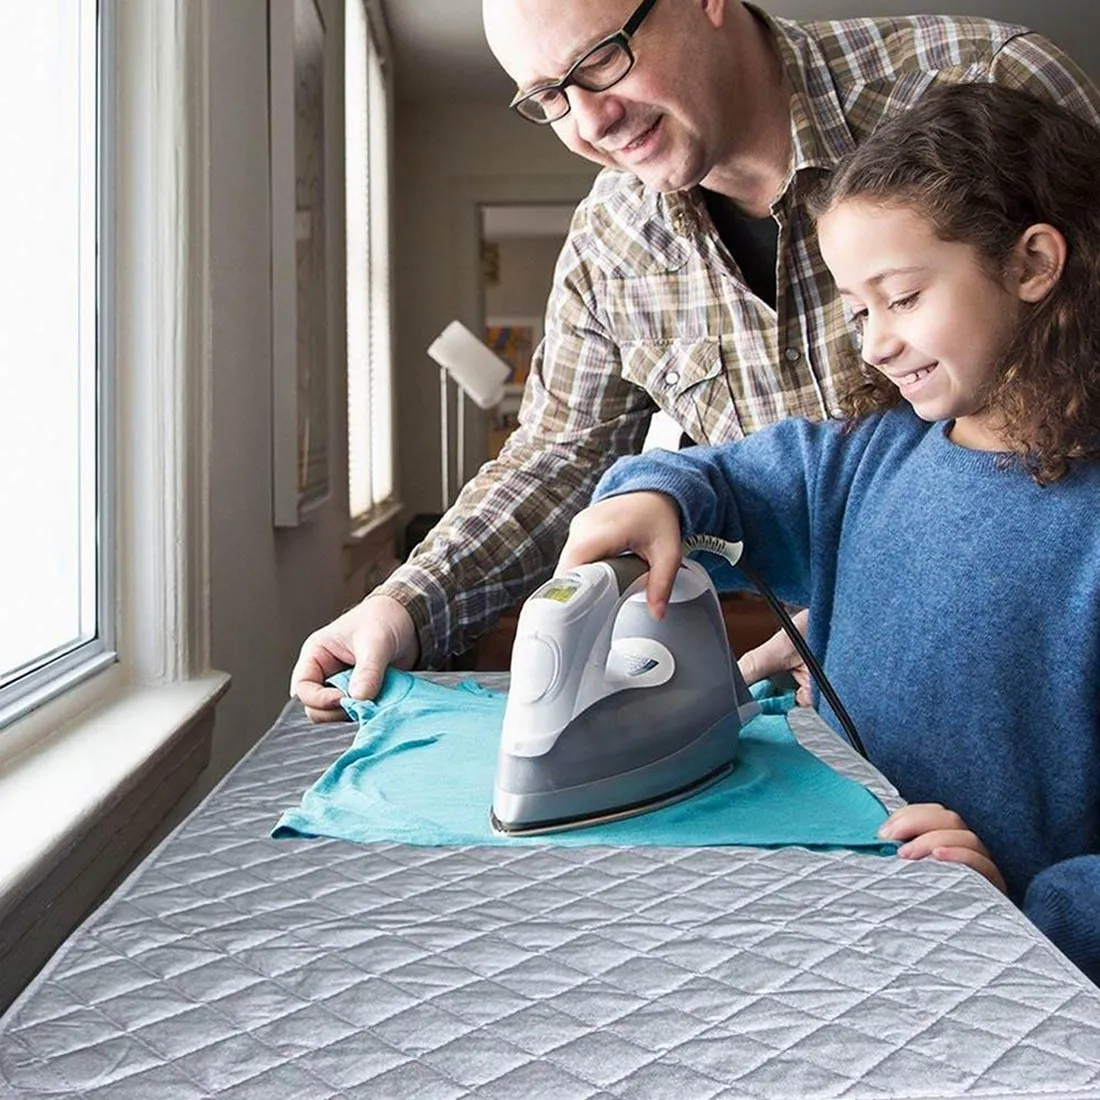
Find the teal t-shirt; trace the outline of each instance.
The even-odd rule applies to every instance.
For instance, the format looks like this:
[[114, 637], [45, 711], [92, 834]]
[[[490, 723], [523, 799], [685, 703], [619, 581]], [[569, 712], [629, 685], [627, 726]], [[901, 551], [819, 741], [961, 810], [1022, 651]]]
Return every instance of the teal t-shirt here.
[[[636, 817], [538, 837], [518, 838], [496, 835], [488, 822], [506, 696], [467, 682], [454, 689], [391, 669], [376, 700], [363, 702], [344, 697], [345, 710], [361, 724], [353, 743], [303, 796], [300, 806], [284, 812], [272, 835], [276, 837], [331, 837], [357, 842], [395, 841], [417, 845], [641, 845], [686, 847], [720, 845], [842, 847], [878, 852], [895, 851], [876, 836], [887, 812], [864, 786], [842, 776], [797, 743], [782, 712], [794, 699], [763, 700], [764, 712], [742, 728], [737, 764], [726, 778], [686, 800]], [[331, 681], [346, 691], [349, 675], [345, 671]]]

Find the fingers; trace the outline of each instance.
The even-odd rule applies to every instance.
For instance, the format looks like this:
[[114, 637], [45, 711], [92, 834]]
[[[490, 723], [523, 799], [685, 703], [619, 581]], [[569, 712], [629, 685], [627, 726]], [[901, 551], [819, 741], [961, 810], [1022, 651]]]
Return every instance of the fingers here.
[[308, 716], [315, 722], [347, 721], [349, 717], [341, 705], [342, 692], [338, 689], [309, 679], [308, 674], [292, 683], [292, 693], [300, 699]]
[[340, 706], [341, 691], [324, 683], [333, 673], [352, 666], [348, 694], [357, 699], [375, 698], [381, 688], [386, 668], [391, 664], [404, 670], [414, 667], [419, 657], [419, 641], [413, 620], [407, 609], [393, 597], [373, 594], [306, 640], [291, 675], [290, 692], [300, 698], [309, 716], [315, 721], [341, 720], [347, 717]]
[[765, 642], [741, 656], [738, 662], [742, 674], [747, 684], [752, 684], [779, 673], [791, 670], [800, 665], [801, 659], [784, 631], [780, 630]]
[[939, 846], [932, 850], [931, 856], [938, 861], [963, 864], [970, 867], [984, 877], [997, 889], [1002, 893], [1008, 893], [1005, 880], [991, 858], [966, 847]]
[[781, 648], [785, 640], [781, 633], [774, 635], [760, 645], [748, 651], [739, 658], [738, 665], [746, 684], [751, 685], [765, 679], [780, 667], [778, 663]]
[[350, 717], [343, 707], [338, 705], [334, 708], [320, 709], [308, 705], [304, 707], [305, 712], [312, 722], [319, 723], [349, 721]]
[[651, 614], [657, 621], [664, 617], [670, 595], [681, 564], [681, 553], [650, 562], [650, 569], [646, 584], [646, 601]]
[[348, 693], [352, 698], [362, 700], [375, 698], [380, 691], [385, 673], [387, 661], [379, 661], [376, 652], [372, 651], [364, 655], [356, 665], [350, 678]]
[[901, 845], [897, 853], [901, 858], [916, 859], [926, 858], [938, 848], [959, 848], [966, 847], [975, 852], [987, 855], [983, 846], [974, 833], [964, 829], [951, 830], [945, 829], [925, 833]]
[[923, 834], [939, 830], [949, 830], [953, 831], [968, 830], [968, 826], [959, 815], [939, 804], [921, 804], [916, 803], [906, 806], [890, 815], [878, 833], [884, 839], [907, 841]]
[[[749, 685], [783, 672], [792, 672], [798, 686], [796, 701], [801, 705], [811, 705], [811, 682], [809, 674], [796, 648], [784, 630], [780, 629], [761, 645], [743, 654], [738, 662], [743, 677]], [[808, 620], [808, 609], [802, 609], [792, 616], [792, 621], [801, 634], [805, 636]]]
[[340, 694], [336, 689], [324, 687], [324, 682], [329, 676], [350, 664], [354, 659], [354, 654], [338, 638], [326, 636], [323, 630], [310, 636], [304, 644], [290, 677], [290, 695], [299, 697], [307, 707], [313, 706], [328, 710], [326, 702], [316, 702], [318, 698], [327, 700], [334, 691], [338, 700]]
[[801, 664], [790, 670], [796, 683], [796, 704], [801, 707], [813, 707], [812, 680], [806, 666]]
[[[563, 572], [583, 564], [615, 556], [625, 551], [634, 549], [624, 523], [615, 521], [614, 513], [608, 518], [607, 510], [595, 505], [579, 513], [571, 523], [569, 535], [558, 562], [557, 572]], [[621, 499], [617, 497], [615, 502], [621, 506], [615, 511], [622, 515]], [[602, 504], [614, 503], [609, 501]]]
[[677, 565], [681, 555], [679, 513], [676, 504], [666, 494], [655, 492], [636, 492], [603, 500], [579, 513], [571, 522], [569, 535], [559, 560], [559, 572], [584, 563], [611, 557], [626, 551], [633, 551], [653, 566], [665, 558], [675, 557]]
[[315, 661], [308, 657], [300, 659], [292, 674], [291, 693], [300, 699], [308, 716], [315, 722], [347, 721], [349, 717], [340, 704], [342, 694], [340, 690], [313, 679], [317, 666]]
[[879, 831], [879, 837], [903, 842], [896, 853], [900, 858], [911, 860], [927, 858], [966, 865], [981, 874], [999, 890], [1006, 893], [1004, 878], [980, 838], [970, 830], [960, 815], [939, 804], [915, 804], [905, 807], [890, 816]]
[[627, 551], [634, 552], [650, 566], [646, 587], [647, 606], [656, 619], [663, 616], [682, 557], [679, 510], [673, 499], [660, 492], [636, 492], [603, 500], [579, 513], [571, 523], [569, 536], [558, 562], [558, 573], [583, 564], [612, 557]]
[[967, 830], [939, 830], [922, 836], [903, 845], [897, 852], [899, 859], [916, 860], [930, 857], [939, 861], [963, 864], [978, 872], [1002, 892], [1007, 892], [1004, 879], [987, 851], [975, 835]]

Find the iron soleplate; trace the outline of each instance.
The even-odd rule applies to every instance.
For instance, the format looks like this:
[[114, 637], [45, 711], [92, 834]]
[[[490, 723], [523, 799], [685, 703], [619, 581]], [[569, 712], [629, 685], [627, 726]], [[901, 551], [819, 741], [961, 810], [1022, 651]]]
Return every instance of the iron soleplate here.
[[510, 837], [527, 837], [557, 833], [622, 820], [666, 807], [687, 799], [722, 780], [734, 770], [736, 760], [724, 764], [696, 781], [654, 798], [626, 806], [563, 819], [531, 823], [511, 824], [500, 821], [494, 812], [490, 810], [490, 824], [495, 833]]

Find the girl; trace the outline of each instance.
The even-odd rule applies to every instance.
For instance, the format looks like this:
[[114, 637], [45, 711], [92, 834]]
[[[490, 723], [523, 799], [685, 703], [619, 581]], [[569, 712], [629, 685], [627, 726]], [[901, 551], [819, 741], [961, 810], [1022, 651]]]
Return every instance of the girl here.
[[786, 601], [810, 606], [809, 639], [876, 764], [910, 803], [883, 827], [904, 858], [934, 858], [968, 864], [1010, 895], [1096, 981], [1100, 976], [1100, 456], [1100, 133], [1061, 108], [994, 85], [957, 85], [931, 91], [915, 108], [885, 124], [835, 172], [817, 207], [819, 244], [860, 335], [863, 381], [847, 401], [845, 423], [788, 420], [734, 445], [623, 459], [602, 479], [593, 505], [573, 523], [561, 568], [632, 549], [651, 563], [647, 597], [656, 616], [662, 614], [685, 537], [704, 532], [744, 542], [744, 558]]

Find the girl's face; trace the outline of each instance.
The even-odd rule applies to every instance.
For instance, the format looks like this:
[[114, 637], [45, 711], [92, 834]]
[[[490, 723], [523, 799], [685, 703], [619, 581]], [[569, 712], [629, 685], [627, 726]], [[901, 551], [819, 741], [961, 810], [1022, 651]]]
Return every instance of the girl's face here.
[[998, 358], [1018, 324], [1021, 302], [1008, 276], [1002, 282], [991, 277], [972, 245], [940, 240], [928, 219], [910, 209], [854, 199], [842, 201], [818, 220], [820, 251], [837, 284], [842, 298], [861, 328], [863, 359], [891, 380], [921, 418], [928, 421], [955, 420], [950, 438], [961, 445], [982, 450], [1005, 449], [996, 431], [996, 413], [987, 406], [986, 395], [995, 378]]

